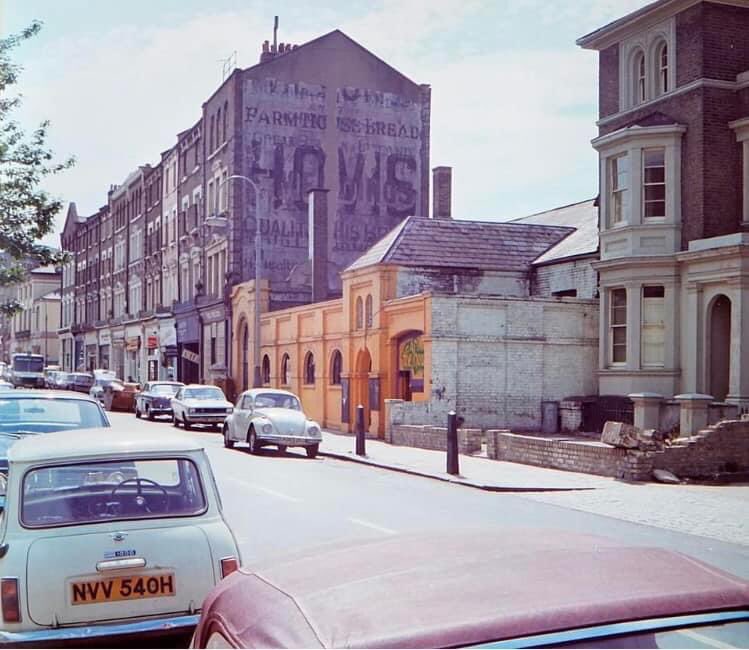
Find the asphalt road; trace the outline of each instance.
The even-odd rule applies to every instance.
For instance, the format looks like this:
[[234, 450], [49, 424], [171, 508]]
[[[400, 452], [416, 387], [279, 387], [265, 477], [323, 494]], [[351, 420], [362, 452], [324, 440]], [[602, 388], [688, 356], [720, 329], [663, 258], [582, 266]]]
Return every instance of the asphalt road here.
[[[607, 536], [636, 545], [667, 547], [706, 561], [732, 573], [749, 578], [749, 547], [629, 522], [540, 502], [515, 494], [491, 493], [324, 457], [309, 460], [302, 450], [290, 450], [282, 455], [274, 449], [263, 450], [261, 455], [253, 456], [243, 447], [224, 449], [221, 435], [205, 429], [185, 432], [204, 441], [218, 482], [226, 517], [237, 537], [245, 565], [317, 545], [352, 539], [418, 532], [461, 529], [468, 532], [467, 542], [486, 528], [529, 528], [549, 536], [555, 530], [569, 530]], [[172, 428], [168, 421], [149, 422], [135, 419], [132, 414], [113, 413], [113, 424], [125, 422], [157, 432]], [[647, 505], [657, 509], [658, 503]]]

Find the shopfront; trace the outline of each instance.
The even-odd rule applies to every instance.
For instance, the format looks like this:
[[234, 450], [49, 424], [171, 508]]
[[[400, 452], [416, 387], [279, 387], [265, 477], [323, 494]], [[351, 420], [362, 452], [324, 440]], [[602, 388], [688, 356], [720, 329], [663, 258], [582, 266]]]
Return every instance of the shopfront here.
[[208, 308], [200, 309], [202, 328], [202, 351], [201, 355], [202, 365], [202, 375], [206, 382], [219, 385], [223, 385], [227, 377], [226, 321], [226, 311], [222, 303]]
[[197, 383], [201, 382], [200, 367], [200, 336], [201, 330], [199, 316], [193, 308], [191, 312], [176, 315], [176, 327], [178, 362], [178, 380], [187, 383]]
[[83, 335], [80, 334], [75, 336], [73, 344], [74, 346], [74, 371], [85, 371], [85, 344]]
[[111, 332], [108, 330], [100, 330], [98, 334], [99, 350], [99, 367], [103, 369], [110, 369], [111, 357]]
[[159, 372], [159, 379], [166, 380], [176, 380], [178, 373], [177, 367], [178, 363], [177, 337], [174, 318], [170, 318], [160, 319], [158, 328], [159, 356], [160, 363]]
[[97, 368], [98, 356], [98, 333], [95, 331], [86, 333], [84, 338], [85, 350], [85, 369], [90, 372]]

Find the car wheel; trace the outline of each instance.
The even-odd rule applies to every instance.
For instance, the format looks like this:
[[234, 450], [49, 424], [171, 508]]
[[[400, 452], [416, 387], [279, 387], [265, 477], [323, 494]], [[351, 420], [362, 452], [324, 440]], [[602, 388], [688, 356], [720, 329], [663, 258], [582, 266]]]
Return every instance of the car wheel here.
[[185, 430], [191, 430], [192, 426], [189, 422], [186, 417], [183, 417], [182, 424]]
[[146, 417], [147, 417], [149, 421], [153, 421], [155, 416], [154, 416], [149, 407], [146, 407]]
[[279, 452], [283, 454], [284, 453], [286, 452], [287, 446], [285, 445], [278, 445], [277, 447]]
[[138, 419], [142, 418], [141, 417], [141, 413], [136, 404], [135, 409], [135, 417]]
[[175, 413], [173, 416], [173, 420], [172, 422], [174, 427], [177, 428], [179, 427], [179, 422], [177, 417]]
[[305, 449], [306, 453], [309, 458], [314, 458], [317, 456], [319, 449], [319, 444], [313, 444], [315, 445], [307, 446]]
[[234, 440], [229, 439], [228, 435], [229, 433], [228, 427], [225, 426], [223, 430], [224, 444], [225, 448], [230, 449], [234, 448], [235, 442]]
[[257, 454], [259, 450], [259, 446], [255, 432], [254, 427], [251, 427], [248, 434], [247, 441], [249, 448], [249, 452], [252, 454]]

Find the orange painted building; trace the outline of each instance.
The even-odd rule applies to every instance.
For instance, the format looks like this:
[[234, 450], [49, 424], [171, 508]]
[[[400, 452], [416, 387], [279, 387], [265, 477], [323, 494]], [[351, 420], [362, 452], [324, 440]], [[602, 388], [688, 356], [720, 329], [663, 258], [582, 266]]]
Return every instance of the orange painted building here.
[[[365, 420], [369, 434], [382, 436], [384, 432], [384, 399], [393, 397], [411, 401], [424, 400], [429, 393], [429, 296], [425, 293], [399, 298], [395, 296], [396, 266], [377, 265], [342, 273], [343, 298], [263, 314], [261, 318], [261, 374], [265, 385], [291, 390], [299, 395], [306, 413], [327, 428], [354, 431], [356, 404], [365, 406]], [[238, 391], [248, 388], [252, 380], [254, 281], [235, 286], [232, 296], [233, 330], [233, 378]], [[267, 292], [263, 293], [260, 304], [267, 305]]]

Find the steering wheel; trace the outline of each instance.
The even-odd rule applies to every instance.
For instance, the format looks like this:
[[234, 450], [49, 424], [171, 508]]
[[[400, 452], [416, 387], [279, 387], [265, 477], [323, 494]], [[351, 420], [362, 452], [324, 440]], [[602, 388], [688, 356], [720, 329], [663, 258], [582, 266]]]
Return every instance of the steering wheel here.
[[135, 484], [136, 488], [134, 499], [135, 504], [146, 512], [151, 513], [152, 511], [148, 504], [148, 499], [152, 498], [154, 495], [148, 497], [144, 496], [142, 486], [145, 484], [152, 485], [162, 493], [159, 497], [162, 501], [162, 505], [161, 512], [167, 512], [169, 496], [165, 488], [155, 481], [150, 479], [137, 477], [126, 479], [113, 488], [110, 494], [110, 499], [114, 500], [117, 491], [128, 484]]

